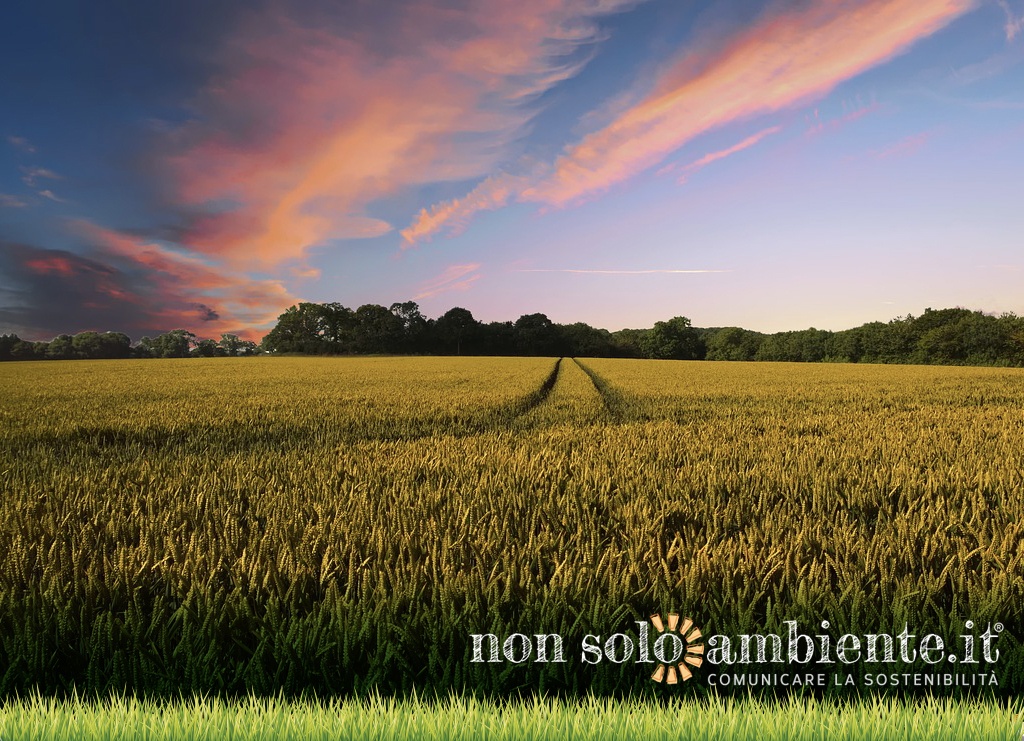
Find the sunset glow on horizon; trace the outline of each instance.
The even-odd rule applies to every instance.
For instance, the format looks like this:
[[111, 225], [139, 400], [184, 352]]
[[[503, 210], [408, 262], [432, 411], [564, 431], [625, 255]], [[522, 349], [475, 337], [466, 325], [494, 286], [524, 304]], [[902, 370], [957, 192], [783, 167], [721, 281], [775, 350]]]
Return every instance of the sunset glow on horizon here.
[[228, 331], [258, 340], [286, 308], [301, 301], [338, 302], [350, 307], [415, 300], [429, 317], [461, 305], [483, 321], [512, 320], [527, 312], [614, 330], [685, 315], [697, 326], [739, 326], [767, 332], [815, 327], [834, 330], [945, 306], [1024, 314], [1024, 32], [1024, 0], [828, 0], [678, 4], [675, 0], [526, 0], [369, 2], [187, 0], [172, 7], [15, 3], [0, 33], [0, 330], [36, 340], [88, 330], [125, 332], [134, 338], [181, 327], [207, 338]]

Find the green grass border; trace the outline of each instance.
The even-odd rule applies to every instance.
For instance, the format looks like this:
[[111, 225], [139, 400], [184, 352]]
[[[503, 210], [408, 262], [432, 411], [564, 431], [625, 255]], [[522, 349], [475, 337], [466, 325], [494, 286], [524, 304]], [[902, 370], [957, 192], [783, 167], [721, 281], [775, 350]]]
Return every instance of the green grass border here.
[[37, 694], [0, 703], [0, 737], [5, 741], [110, 741], [116, 739], [147, 741], [215, 741], [377, 739], [391, 741], [414, 739], [576, 741], [722, 739], [745, 741], [840, 739], [848, 741], [910, 739], [1012, 740], [1021, 738], [1024, 703], [1020, 697], [1008, 703], [931, 697], [917, 700], [882, 697], [850, 702], [794, 697], [781, 701], [740, 698], [680, 699], [658, 704], [638, 699], [619, 700], [592, 696], [570, 701], [541, 698], [494, 701], [454, 695], [441, 699], [392, 699], [375, 696], [366, 699], [300, 700], [250, 697], [237, 703], [201, 696], [159, 702], [117, 695], [102, 699], [58, 699]]

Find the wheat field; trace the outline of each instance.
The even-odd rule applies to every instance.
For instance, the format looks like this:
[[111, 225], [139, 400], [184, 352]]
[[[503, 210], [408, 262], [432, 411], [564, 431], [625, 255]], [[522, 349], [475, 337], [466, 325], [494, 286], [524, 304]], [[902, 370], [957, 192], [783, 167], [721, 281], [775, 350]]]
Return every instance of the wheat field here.
[[1021, 644], [1024, 604], [1024, 372], [1010, 369], [523, 358], [258, 358], [3, 364], [0, 375], [0, 693], [206, 693], [240, 696], [442, 693], [697, 696], [707, 691], [706, 675], [671, 690], [655, 686], [636, 665], [472, 663], [470, 634], [557, 633], [574, 640], [586, 634], [607, 635], [659, 611], [691, 615], [707, 633], [781, 630], [785, 619], [816, 627], [825, 618], [837, 632], [899, 631], [906, 624], [952, 635], [966, 619], [1004, 625], [995, 695], [1015, 695], [1024, 685]]

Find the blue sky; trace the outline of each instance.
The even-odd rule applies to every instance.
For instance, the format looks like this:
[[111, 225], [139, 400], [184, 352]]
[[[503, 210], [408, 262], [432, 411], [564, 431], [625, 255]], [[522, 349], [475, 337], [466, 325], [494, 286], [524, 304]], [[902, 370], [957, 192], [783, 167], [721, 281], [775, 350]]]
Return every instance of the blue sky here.
[[232, 331], [258, 339], [285, 308], [298, 301], [337, 301], [347, 306], [415, 300], [429, 317], [461, 305], [488, 322], [540, 311], [559, 322], [581, 321], [615, 330], [685, 314], [698, 326], [740, 326], [763, 331], [846, 327], [949, 306], [1024, 314], [1024, 186], [1024, 0], [897, 0], [683, 3], [665, 0], [493, 0], [489, 2], [190, 2], [176, 4], [22, 3], [7, 7], [0, 39], [0, 328], [34, 340], [91, 329], [124, 331], [135, 337], [181, 327], [206, 337]]

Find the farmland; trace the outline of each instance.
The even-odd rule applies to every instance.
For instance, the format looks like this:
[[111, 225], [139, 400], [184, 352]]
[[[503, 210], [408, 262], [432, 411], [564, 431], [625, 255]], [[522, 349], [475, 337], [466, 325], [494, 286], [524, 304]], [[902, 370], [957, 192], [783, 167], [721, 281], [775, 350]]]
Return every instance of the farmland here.
[[[787, 619], [814, 631], [826, 619], [835, 633], [919, 631], [957, 636], [965, 621], [1003, 625], [996, 694], [1016, 694], [1024, 685], [1019, 639], [1024, 628], [1024, 414], [1024, 372], [1002, 369], [523, 358], [242, 358], [236, 359], [12, 364], [0, 367], [0, 691], [198, 693], [270, 695], [437, 692], [607, 694], [663, 692], [632, 662], [520, 664], [470, 662], [469, 634], [556, 633], [571, 639], [612, 633], [658, 612], [691, 615], [706, 633], [784, 632]], [[699, 695], [708, 685], [700, 679], [664, 692]]]

